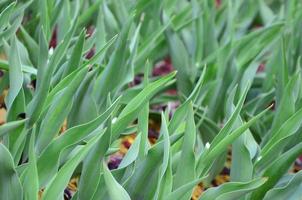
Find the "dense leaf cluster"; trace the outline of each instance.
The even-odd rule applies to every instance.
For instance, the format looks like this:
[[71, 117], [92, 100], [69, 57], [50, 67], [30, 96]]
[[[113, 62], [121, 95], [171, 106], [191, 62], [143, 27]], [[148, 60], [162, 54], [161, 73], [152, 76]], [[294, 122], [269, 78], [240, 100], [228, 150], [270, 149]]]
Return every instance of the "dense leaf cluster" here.
[[[290, 173], [295, 160], [302, 154], [302, 90], [301, 83], [302, 25], [302, 2], [298, 0], [279, 1], [267, 0], [71, 0], [21, 0], [17, 2], [2, 0], [0, 4], [0, 92], [6, 98], [1, 104], [6, 111], [5, 123], [0, 126], [0, 200], [48, 200], [63, 199], [64, 191], [72, 177], [79, 177], [77, 191], [70, 198], [74, 200], [152, 200], [187, 200], [191, 198], [194, 187], [202, 183], [205, 187], [223, 169], [227, 154], [231, 153], [230, 181], [216, 187], [211, 187], [201, 194], [200, 200], [258, 200], [299, 199], [301, 195], [302, 172]], [[133, 133], [135, 140], [116, 169], [108, 169], [108, 161], [118, 149], [121, 138]], [[148, 138], [150, 117], [156, 115], [160, 120], [160, 132], [155, 144], [151, 144]], [[154, 111], [154, 105], [164, 108], [162, 112]]]

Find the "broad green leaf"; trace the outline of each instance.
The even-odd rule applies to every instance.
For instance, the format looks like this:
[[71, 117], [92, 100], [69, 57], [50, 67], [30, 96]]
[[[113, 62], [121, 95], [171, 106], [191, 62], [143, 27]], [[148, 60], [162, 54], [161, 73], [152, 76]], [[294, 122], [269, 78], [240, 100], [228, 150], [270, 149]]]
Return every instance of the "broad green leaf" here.
[[140, 112], [138, 116], [138, 128], [140, 132], [139, 136], [140, 136], [139, 153], [139, 158], [142, 159], [146, 154], [148, 150], [148, 134], [149, 116], [149, 103], [147, 102], [144, 106]]
[[94, 119], [98, 116], [97, 106], [91, 94], [93, 89], [94, 83], [93, 83], [95, 76], [97, 72], [97, 69], [94, 69], [87, 75], [80, 85], [75, 95], [74, 96], [73, 102], [73, 106], [68, 116], [67, 121], [67, 127], [71, 127], [88, 122]]
[[47, 109], [50, 104], [53, 100], [55, 96], [58, 92], [62, 90], [69, 85], [83, 68], [87, 68], [90, 65], [94, 64], [95, 61], [106, 52], [107, 49], [112, 45], [116, 38], [116, 36], [115, 36], [106, 43], [100, 50], [100, 51], [95, 54], [88, 62], [84, 64], [73, 72], [71, 73], [58, 83], [50, 92], [47, 96], [46, 102], [45, 103], [44, 110]]
[[48, 5], [47, 1], [41, 0], [39, 0], [38, 5], [39, 3], [39, 10], [41, 19], [40, 22], [42, 27], [44, 27], [44, 28], [45, 34], [44, 32], [47, 41], [49, 41], [49, 40], [51, 36], [51, 35], [50, 18], [48, 10]]
[[[244, 133], [237, 139], [236, 139], [232, 145], [232, 151], [231, 176], [231, 181], [237, 181], [235, 182], [244, 181], [249, 181], [252, 179], [253, 175], [253, 165], [252, 160], [256, 154], [257, 152], [257, 148], [258, 146], [248, 128], [245, 133]], [[226, 106], [226, 110], [227, 116], [231, 116], [232, 112], [234, 112], [235, 108], [234, 104], [233, 103], [237, 88], [236, 86], [229, 95], [228, 102], [227, 100]], [[239, 114], [237, 120], [236, 118], [235, 127], [239, 127], [243, 123], [242, 119]]]
[[79, 183], [79, 190], [78, 199], [92, 199], [92, 198], [101, 179], [100, 172], [101, 166], [102, 168], [101, 162], [105, 156], [105, 155], [109, 148], [111, 141], [111, 124], [112, 119], [113, 118], [109, 117], [106, 124], [107, 128], [105, 132], [101, 138], [90, 151], [87, 155], [83, 162], [82, 172], [81, 174], [82, 176]]
[[5, 7], [5, 9], [1, 11], [0, 16], [0, 30], [2, 31], [5, 26], [7, 26], [8, 23], [16, 4], [16, 2], [12, 2], [12, 3]]
[[[149, 150], [147, 155], [145, 159], [138, 163], [135, 169], [135, 172], [125, 184], [124, 186], [131, 198], [132, 199], [138, 199], [147, 198], [151, 199], [154, 195], [156, 190], [156, 186], [158, 182], [158, 175], [160, 171], [162, 158], [164, 153], [165, 143], [164, 141], [160, 141]], [[169, 137], [171, 146], [181, 138], [182, 134], [177, 135], [175, 134]]]
[[[37, 74], [37, 70], [31, 66], [26, 65], [22, 64], [22, 72], [31, 74], [36, 76]], [[9, 65], [8, 61], [4, 60], [0, 60], [0, 69], [2, 69], [6, 71], [9, 71], [10, 67], [9, 69]]]
[[[60, 1], [56, 6], [61, 8], [56, 10], [52, 9], [47, 9], [51, 11], [51, 18], [50, 23], [53, 28], [54, 26], [55, 25], [51, 23], [55, 22], [56, 24], [56, 38], [57, 42], [59, 42], [63, 40], [65, 34], [68, 32], [68, 28], [73, 25], [73, 19], [74, 15], [77, 16], [77, 10], [73, 10], [73, 9], [71, 6], [71, 2], [69, 1]], [[52, 15], [55, 14], [56, 14], [56, 16]], [[56, 12], [58, 13], [53, 13]]]
[[225, 125], [219, 132], [212, 142], [211, 146], [212, 145], [216, 145], [224, 138], [230, 133], [236, 121], [239, 116], [241, 110], [243, 106], [243, 104], [250, 86], [248, 85], [245, 89], [239, 100], [237, 105], [234, 111], [228, 120]]
[[302, 150], [302, 143], [298, 144], [281, 155], [267, 168], [263, 174], [263, 176], [268, 178], [267, 182], [254, 192], [253, 193], [251, 197], [251, 200], [256, 200], [261, 199], [265, 196], [266, 192], [272, 188], [278, 181], [287, 171], [291, 165], [300, 154], [301, 156]]
[[172, 168], [171, 164], [172, 164], [170, 149], [170, 145], [168, 129], [167, 122], [167, 118], [162, 112], [161, 117], [161, 122], [162, 122], [161, 126], [161, 130], [160, 132], [164, 142], [164, 152], [162, 164], [159, 174], [158, 182], [156, 190], [154, 197], [154, 199], [161, 199], [163, 198], [165, 194], [170, 193], [172, 190]]
[[63, 78], [68, 75], [80, 66], [80, 63], [82, 54], [83, 46], [85, 38], [85, 31], [83, 30], [80, 34], [76, 44], [75, 45], [72, 52], [65, 69], [64, 68]]
[[[181, 150], [180, 162], [178, 164], [176, 174], [174, 175], [173, 188], [176, 189], [196, 178], [195, 165], [195, 155], [194, 151], [196, 139], [196, 129], [194, 119], [194, 113], [192, 103], [190, 103], [187, 108], [186, 127], [182, 145]], [[186, 198], [189, 198], [192, 192], [193, 191], [188, 191]]]
[[293, 134], [298, 130], [302, 123], [302, 108], [296, 112], [287, 120], [282, 124], [279, 130], [274, 133], [273, 133], [272, 137], [268, 142], [262, 149], [261, 155], [264, 155], [268, 151], [279, 141]]
[[12, 155], [14, 159], [16, 165], [19, 163], [24, 150], [25, 144], [27, 139], [28, 129], [27, 130], [25, 125], [23, 126], [21, 126], [12, 133], [14, 134], [9, 134], [8, 137], [9, 135], [10, 145], [9, 143], [10, 148], [9, 148]]
[[64, 133], [52, 141], [41, 154], [41, 155], [38, 159], [38, 168], [39, 180], [40, 188], [44, 186], [51, 178], [56, 172], [58, 168], [59, 161], [61, 152], [65, 149], [84, 140], [87, 136], [101, 125], [117, 107], [119, 100], [118, 98], [107, 110], [95, 119], [85, 124], [73, 127], [64, 132]]
[[85, 146], [83, 146], [76, 156], [66, 162], [57, 173], [53, 179], [51, 179], [50, 183], [47, 185], [42, 197], [43, 200], [47, 200], [60, 199], [63, 195], [64, 190], [70, 179], [75, 169], [84, 158], [96, 142], [101, 138], [102, 134], [100, 134], [93, 137], [89, 140]]
[[169, 194], [170, 194], [172, 190], [173, 175], [172, 172], [172, 161], [171, 154], [168, 155], [171, 157], [169, 157], [167, 169], [166, 169], [164, 174], [161, 180], [160, 184], [158, 184], [158, 188], [159, 190], [158, 195], [154, 196], [158, 198], [155, 199], [163, 200], [166, 199], [168, 193]]
[[285, 122], [276, 133], [273, 134], [273, 136], [264, 147], [261, 151], [261, 155], [260, 153], [261, 158], [255, 164], [255, 170], [258, 172], [262, 171], [270, 165], [274, 159], [274, 157], [280, 155], [280, 154], [288, 143], [289, 141], [288, 139], [298, 131], [301, 126], [302, 120], [301, 122], [302, 116], [302, 109], [299, 109], [296, 113], [287, 120]]
[[40, 33], [40, 37], [39, 42], [40, 46], [39, 51], [40, 51], [38, 73], [37, 78], [38, 76], [37, 83], [37, 90], [33, 99], [29, 107], [29, 113], [30, 119], [29, 124], [31, 125], [38, 120], [43, 109], [51, 83], [51, 79], [54, 72], [58, 66], [64, 55], [70, 43], [71, 39], [76, 27], [76, 21], [65, 36], [63, 41], [57, 46], [53, 54], [50, 58], [48, 63], [48, 46], [47, 41], [42, 30]]
[[18, 12], [20, 13], [16, 12], [17, 13], [19, 14], [14, 21], [11, 26], [8, 27], [4, 30], [0, 32], [0, 45], [1, 45], [7, 40], [12, 37], [15, 37], [15, 35], [14, 35], [20, 26], [22, 22], [23, 16], [23, 10], [21, 10]]
[[[78, 75], [79, 77], [80, 72], [83, 72], [83, 68], [79, 68], [67, 76], [54, 87], [47, 96], [44, 107], [43, 112], [47, 111], [47, 110], [51, 104], [55, 99], [56, 96], [58, 96], [59, 92], [63, 91], [66, 88], [71, 85], [72, 82], [76, 80], [75, 79]], [[87, 69], [88, 72], [88, 67], [86, 67]]]
[[23, 199], [23, 195], [22, 186], [16, 171], [12, 156], [8, 150], [4, 145], [0, 143], [0, 158], [1, 156], [0, 163], [0, 199], [4, 199], [17, 200]]
[[180, 72], [177, 75], [177, 86], [180, 91], [183, 95], [188, 96], [192, 90], [193, 88], [193, 84], [191, 80], [190, 76], [193, 72], [192, 66], [191, 68], [190, 65], [190, 61], [189, 54], [186, 49], [182, 41], [177, 34], [170, 31], [171, 32], [167, 32], [167, 39], [169, 43], [169, 49], [171, 54], [173, 66]]
[[273, 199], [278, 200], [284, 200], [282, 199], [293, 200], [298, 199], [302, 196], [301, 192], [302, 184], [301, 186], [302, 176], [302, 170], [294, 175], [293, 176], [286, 184], [282, 186], [276, 187], [272, 189], [267, 192], [264, 198], [264, 200], [269, 200]]
[[[48, 56], [48, 45], [44, 34], [43, 31], [40, 31], [39, 36], [39, 50], [38, 63], [37, 84], [35, 94], [31, 102], [28, 104], [27, 109], [28, 109], [27, 113], [29, 117], [30, 118], [28, 124], [32, 125], [37, 121], [43, 109], [43, 105], [45, 100], [48, 93], [48, 85], [46, 82], [48, 78], [46, 76], [46, 72]], [[50, 82], [50, 77], [49, 80]]]
[[96, 64], [99, 60], [100, 58], [104, 57], [107, 50], [116, 40], [118, 37], [118, 35], [114, 35], [107, 43], [103, 45], [100, 49], [90, 60], [85, 63], [85, 65], [91, 65]]
[[166, 197], [165, 199], [170, 200], [182, 200], [186, 195], [188, 191], [190, 191], [204, 179], [205, 178], [201, 178], [201, 179], [194, 180], [182, 186], [175, 190]]
[[20, 53], [17, 44], [17, 38], [15, 37], [13, 37], [11, 46], [9, 52], [6, 53], [9, 55], [9, 60], [10, 70], [9, 71], [10, 88], [7, 99], [7, 106], [9, 110], [21, 89], [23, 84], [23, 77], [22, 66], [20, 58]]
[[251, 192], [260, 187], [266, 182], [266, 178], [259, 178], [253, 180], [249, 182], [235, 182], [225, 183], [220, 186], [211, 188], [207, 190], [207, 191], [203, 193], [200, 199], [205, 200], [211, 200], [215, 199], [216, 200], [232, 200], [237, 199]]
[[[77, 27], [77, 21], [74, 21], [66, 34], [63, 39], [58, 45], [55, 49], [51, 57], [50, 58], [47, 70], [48, 76], [53, 74], [59, 65], [65, 54], [68, 48], [75, 31]], [[50, 76], [49, 80], [51, 78]], [[48, 80], [47, 78], [46, 80]]]
[[300, 86], [301, 79], [298, 73], [297, 75], [293, 76], [287, 84], [283, 91], [281, 100], [280, 101], [276, 111], [276, 114], [273, 121], [272, 127], [269, 133], [267, 134], [262, 143], [264, 144], [267, 143], [270, 137], [274, 137], [273, 136], [274, 133], [275, 135], [285, 121], [294, 114], [295, 110], [295, 103], [297, 99], [298, 89], [299, 84]]
[[162, 86], [166, 84], [175, 76], [176, 72], [173, 72], [168, 75], [161, 78], [149, 84], [137, 95], [130, 101], [122, 111], [119, 116], [117, 120], [113, 125], [112, 132], [112, 139], [115, 140], [119, 135], [129, 124], [132, 121], [137, 117], [138, 113], [139, 110], [143, 107], [146, 102], [150, 100], [153, 96]]
[[271, 107], [269, 107], [248, 121], [249, 122], [244, 123], [239, 127], [220, 141], [219, 141], [217, 145], [213, 146], [210, 143], [210, 147], [205, 150], [201, 156], [201, 157], [198, 162], [197, 167], [197, 174], [201, 174], [206, 172], [209, 168], [217, 156], [226, 150], [228, 145], [230, 144], [237, 138], [242, 134], [253, 124], [261, 118], [270, 108]]
[[[149, 102], [147, 102], [144, 106], [140, 112], [138, 116], [138, 128], [141, 133], [140, 134], [141, 140], [140, 138], [139, 151], [139, 159], [142, 159], [147, 153], [149, 149], [148, 136], [149, 118]], [[150, 64], [151, 63], [147, 60], [145, 67], [144, 76], [144, 83], [143, 81], [144, 86], [147, 86], [149, 83], [149, 71], [151, 67]]]
[[[265, 37], [276, 34], [277, 33], [283, 28], [284, 24], [285, 23], [277, 23], [270, 26], [257, 30], [253, 31], [248, 34], [238, 38], [239, 39], [234, 40], [219, 48], [205, 58], [203, 64], [212, 62], [221, 52], [230, 47], [231, 44], [232, 48], [237, 48], [241, 49], [242, 53], [247, 55], [240, 60], [244, 61], [247, 61], [249, 57], [253, 57], [256, 55], [248, 55], [249, 50], [248, 50], [250, 46], [254, 41], [252, 40], [260, 40], [262, 39], [261, 34]], [[259, 44], [255, 43], [255, 50], [254, 54], [258, 52], [259, 50], [258, 51]], [[244, 48], [244, 53], [243, 51]]]
[[128, 166], [136, 160], [138, 156], [139, 150], [139, 146], [141, 142], [141, 134], [140, 134], [136, 136], [135, 140], [123, 158], [118, 168], [124, 168]]
[[21, 126], [25, 124], [24, 123], [29, 119], [23, 119], [25, 120], [14, 121], [8, 122], [0, 126], [0, 137], [1, 137], [10, 132], [11, 131], [12, 131]]
[[107, 2], [105, 3], [103, 3], [102, 7], [104, 15], [105, 23], [107, 28], [107, 32], [113, 34], [115, 34], [120, 31], [120, 25], [119, 25], [115, 15], [114, 14], [111, 10]]
[[[107, 29], [105, 27], [104, 17], [104, 13], [102, 12], [98, 12], [98, 14], [96, 22], [96, 27], [95, 32], [96, 30], [95, 37], [95, 47], [96, 51], [97, 51], [102, 48], [105, 43], [106, 45], [107, 37]], [[97, 62], [98, 63], [102, 63], [102, 62], [105, 57], [105, 55], [101, 55]]]
[[131, 71], [130, 66], [126, 64], [126, 60], [129, 55], [129, 50], [127, 42], [128, 35], [131, 24], [130, 18], [129, 20], [125, 25], [122, 32], [118, 39], [114, 52], [112, 56], [110, 56], [110, 60], [104, 71], [100, 74], [96, 80], [94, 91], [95, 98], [98, 105], [100, 105], [100, 110], [104, 109], [102, 108], [105, 104], [105, 100], [101, 97], [109, 95], [107, 93], [115, 94], [116, 90], [120, 88], [124, 84], [131, 81], [132, 79]]
[[238, 48], [238, 53], [237, 57], [238, 57], [237, 61], [240, 68], [242, 67], [252, 59], [258, 55], [264, 48], [268, 46], [274, 41], [276, 41], [276, 39], [280, 38], [281, 34], [280, 34], [283, 28], [283, 23], [279, 25], [271, 26], [265, 31], [258, 36], [254, 37], [249, 41], [244, 42], [246, 43], [241, 43], [239, 47]]
[[193, 104], [194, 103], [195, 103], [197, 99], [200, 94], [201, 89], [205, 80], [207, 69], [205, 67], [197, 83], [192, 92], [186, 101], [181, 105], [177, 108], [169, 124], [169, 133], [172, 134], [175, 132], [181, 123], [187, 115], [187, 108], [191, 100]]
[[34, 130], [32, 130], [30, 139], [29, 148], [29, 163], [23, 174], [21, 176], [21, 180], [23, 187], [24, 195], [24, 199], [27, 200], [38, 200], [39, 185], [38, 180], [39, 180], [38, 175], [37, 165], [36, 160], [36, 155], [34, 147], [35, 137], [36, 132], [36, 128], [34, 126]]
[[[20, 29], [23, 39], [24, 37], [24, 42], [28, 50], [31, 60], [32, 61], [34, 65], [36, 65], [38, 64], [39, 56], [39, 46], [37, 42], [34, 39], [27, 31], [22, 25], [20, 28]], [[35, 74], [36, 76], [36, 73]]]
[[68, 86], [57, 94], [49, 109], [48, 110], [46, 115], [41, 124], [41, 126], [39, 132], [42, 133], [38, 135], [36, 147], [38, 152], [42, 152], [42, 151], [51, 141], [58, 132], [59, 132], [60, 128], [68, 114], [70, 110], [72, 103], [72, 99], [81, 82], [87, 74], [88, 70], [86, 67], [79, 72], [75, 78], [70, 84], [69, 86]]
[[129, 195], [125, 189], [116, 181], [110, 172], [106, 164], [104, 162], [102, 170], [103, 168], [104, 177], [106, 188], [109, 194], [110, 198], [110, 199], [119, 200], [131, 200], [130, 196]]

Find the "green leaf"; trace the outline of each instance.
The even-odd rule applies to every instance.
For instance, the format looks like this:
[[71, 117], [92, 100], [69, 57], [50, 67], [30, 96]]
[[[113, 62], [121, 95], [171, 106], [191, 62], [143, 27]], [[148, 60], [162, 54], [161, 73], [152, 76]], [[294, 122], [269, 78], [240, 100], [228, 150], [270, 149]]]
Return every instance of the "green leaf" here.
[[14, 35], [20, 26], [22, 22], [23, 16], [23, 10], [19, 10], [18, 12], [15, 12], [19, 14], [15, 19], [12, 24], [3, 31], [0, 32], [0, 45], [2, 45], [2, 42], [7, 40], [12, 37], [15, 37], [15, 35]]
[[251, 197], [251, 200], [256, 200], [261, 199], [265, 196], [266, 192], [272, 188], [278, 181], [283, 175], [285, 173], [286, 173], [290, 166], [295, 160], [302, 152], [302, 143], [298, 144], [281, 155], [267, 168], [263, 174], [264, 177], [268, 177], [268, 181], [253, 193]]
[[20, 53], [17, 44], [17, 38], [15, 37], [13, 37], [12, 42], [10, 49], [10, 51], [6, 53], [9, 55], [10, 74], [9, 72], [10, 88], [7, 99], [7, 108], [10, 109], [13, 103], [21, 89], [23, 84], [23, 77], [22, 66], [20, 58]]
[[[171, 19], [170, 21], [162, 26], [158, 27], [154, 32], [150, 34], [149, 32], [148, 37], [142, 39], [145, 39], [143, 40], [141, 45], [139, 45], [138, 50], [137, 56], [135, 58], [135, 63], [142, 63], [145, 62], [146, 58], [148, 58], [150, 51], [160, 44], [162, 35], [166, 29], [170, 26], [171, 22]], [[140, 67], [139, 64], [135, 67], [136, 72]]]
[[138, 114], [138, 111], [141, 110], [142, 106], [144, 106], [146, 102], [150, 100], [155, 93], [163, 86], [166, 84], [175, 76], [176, 72], [173, 72], [168, 75], [161, 78], [152, 83], [148, 84], [143, 90], [130, 101], [122, 111], [119, 116], [117, 120], [113, 125], [112, 132], [112, 140], [114, 141], [124, 129], [128, 126], [130, 122], [134, 120]]
[[98, 116], [98, 112], [96, 103], [93, 98], [91, 94], [94, 86], [94, 79], [98, 69], [94, 69], [96, 70], [91, 71], [85, 78], [80, 85], [74, 97], [73, 102], [73, 106], [68, 116], [67, 121], [67, 127], [71, 127], [88, 122], [93, 119], [94, 119]]
[[217, 145], [214, 146], [212, 145], [204, 151], [199, 160], [197, 166], [197, 174], [202, 174], [206, 172], [209, 168], [217, 156], [226, 150], [228, 145], [230, 144], [237, 138], [242, 134], [253, 124], [263, 116], [270, 108], [270, 107], [268, 108], [257, 115], [255, 116], [247, 122], [243, 124], [228, 135], [220, 141], [219, 141]]
[[128, 166], [135, 161], [136, 161], [137, 158], [139, 153], [139, 146], [141, 142], [141, 134], [140, 134], [136, 136], [135, 140], [123, 158], [121, 162], [118, 167], [119, 169], [124, 168]]
[[15, 169], [15, 165], [14, 164], [13, 159], [7, 148], [2, 144], [0, 142], [0, 158], [1, 156], [0, 163], [0, 199], [19, 200], [23, 199], [23, 193], [21, 184], [19, 178]]
[[47, 96], [47, 97], [44, 108], [45, 111], [53, 100], [57, 93], [64, 89], [66, 87], [71, 84], [72, 81], [75, 81], [75, 77], [84, 69], [82, 68], [89, 68], [89, 65], [93, 65], [97, 60], [100, 56], [104, 55], [104, 54], [109, 47], [113, 44], [116, 38], [116, 36], [115, 36], [109, 40], [91, 59], [80, 67], [71, 73], [58, 83], [50, 92]]
[[[37, 82], [37, 86], [34, 97], [28, 105], [28, 109], [27, 113], [29, 117], [30, 118], [28, 124], [32, 125], [37, 121], [43, 109], [43, 105], [45, 100], [48, 93], [48, 87], [49, 83], [46, 83], [46, 82], [48, 78], [46, 77], [45, 77], [47, 72], [46, 70], [47, 66], [48, 54], [48, 45], [44, 34], [43, 31], [40, 31], [39, 36], [39, 50], [38, 65]], [[50, 82], [50, 77], [49, 80]]]
[[[152, 199], [156, 191], [158, 181], [159, 173], [161, 168], [165, 145], [165, 141], [160, 141], [149, 150], [147, 155], [145, 159], [138, 163], [135, 169], [135, 172], [124, 185], [125, 188], [132, 199], [141, 199], [143, 198]], [[171, 135], [169, 139], [172, 146], [176, 142], [181, 138], [182, 134], [177, 134]]]
[[248, 83], [248, 85], [245, 89], [238, 102], [237, 106], [235, 107], [234, 111], [228, 120], [225, 125], [219, 132], [212, 142], [212, 145], [216, 145], [218, 143], [230, 133], [236, 121], [239, 116], [240, 112], [242, 108], [247, 94], [250, 86]]
[[276, 116], [273, 121], [272, 127], [268, 136], [273, 137], [273, 133], [275, 135], [285, 121], [294, 114], [295, 110], [295, 103], [297, 99], [298, 87], [300, 85], [301, 79], [299, 75], [298, 74], [294, 76], [293, 76], [287, 84], [283, 91], [282, 96], [282, 97], [277, 108], [276, 115], [274, 116]]
[[201, 89], [205, 80], [207, 68], [205, 67], [197, 83], [187, 100], [181, 105], [177, 108], [169, 124], [169, 133], [172, 134], [175, 132], [181, 123], [187, 115], [187, 110], [188, 104], [192, 101], [194, 104], [200, 94]]
[[37, 165], [36, 160], [36, 155], [34, 147], [35, 137], [36, 132], [36, 128], [34, 126], [34, 129], [31, 134], [29, 146], [29, 163], [27, 166], [27, 167], [21, 176], [21, 180], [23, 187], [24, 195], [24, 199], [27, 200], [38, 200], [39, 185], [38, 180], [39, 180], [38, 175]]
[[[194, 151], [196, 139], [196, 129], [194, 119], [194, 113], [192, 103], [190, 103], [187, 108], [186, 127], [182, 145], [181, 149], [180, 162], [178, 163], [176, 172], [174, 176], [173, 187], [174, 188], [176, 189], [185, 184], [196, 178], [195, 165], [195, 155]], [[186, 198], [190, 198], [192, 191], [188, 191]]]
[[273, 134], [273, 136], [264, 147], [261, 151], [261, 159], [255, 163], [255, 167], [256, 171], [260, 171], [269, 166], [269, 164], [273, 161], [275, 156], [280, 155], [284, 148], [288, 143], [289, 142], [287, 139], [298, 131], [301, 126], [302, 122], [302, 108], [301, 108], [293, 115], [287, 120], [286, 120], [277, 132]]
[[302, 177], [302, 171], [299, 172], [293, 175], [291, 179], [283, 185], [278, 187], [275, 187], [267, 192], [264, 198], [264, 200], [272, 200], [270, 199], [278, 200], [282, 200], [286, 199], [291, 200], [299, 199], [300, 198], [302, 194], [301, 193], [302, 183], [301, 185]]
[[253, 180], [249, 182], [235, 182], [225, 183], [218, 187], [214, 187], [209, 189], [204, 193], [202, 195], [200, 199], [205, 200], [214, 200], [212, 199], [219, 200], [232, 200], [237, 199], [251, 192], [260, 187], [266, 182], [266, 178], [259, 178]]
[[105, 112], [95, 119], [87, 123], [77, 126], [73, 127], [69, 129], [61, 135], [52, 141], [41, 154], [41, 155], [38, 159], [38, 168], [39, 180], [40, 188], [46, 185], [52, 177], [56, 172], [58, 168], [59, 161], [61, 152], [65, 149], [84, 140], [87, 136], [101, 125], [110, 115], [116, 108], [119, 102], [118, 98]]
[[[258, 146], [251, 133], [248, 128], [245, 133], [244, 133], [237, 139], [236, 139], [232, 145], [232, 152], [231, 175], [231, 181], [237, 181], [235, 182], [242, 181], [249, 181], [252, 179], [253, 175], [253, 165], [252, 160], [256, 154], [258, 149]], [[229, 96], [228, 100], [226, 104], [226, 112], [228, 116], [231, 116], [232, 112], [234, 112], [235, 107], [233, 103], [237, 88], [236, 86], [231, 92]], [[235, 127], [239, 127], [243, 123], [242, 119], [239, 114], [234, 125]]]
[[193, 72], [194, 69], [190, 68], [190, 61], [189, 54], [182, 41], [176, 33], [168, 32], [167, 37], [167, 39], [169, 43], [169, 48], [172, 59], [173, 66], [180, 72], [177, 75], [177, 86], [180, 91], [183, 95], [188, 96], [193, 88], [194, 88], [190, 76]]
[[71, 54], [71, 57], [70, 57], [64, 70], [64, 72], [62, 76], [63, 78], [68, 75], [80, 66], [80, 64], [83, 48], [85, 37], [85, 30], [83, 30], [80, 34]]
[[70, 179], [75, 169], [84, 158], [96, 142], [101, 138], [102, 134], [100, 134], [93, 137], [88, 141], [86, 145], [82, 147], [74, 157], [66, 162], [58, 172], [56, 175], [50, 182], [46, 187], [45, 192], [44, 190], [43, 195], [42, 200], [47, 200], [60, 199], [63, 195], [64, 190]]
[[51, 141], [54, 137], [59, 131], [62, 125], [70, 110], [72, 103], [72, 98], [74, 95], [80, 84], [86, 75], [88, 71], [88, 68], [85, 68], [80, 71], [72, 82], [64, 89], [57, 94], [42, 122], [41, 125], [39, 132], [44, 134], [41, 134], [38, 135], [36, 147], [38, 152], [42, 152], [42, 151]]
[[0, 30], [2, 31], [4, 28], [9, 22], [9, 20], [14, 9], [16, 4], [16, 2], [12, 2], [12, 3], [5, 7], [5, 9], [1, 11], [0, 16]]
[[181, 200], [186, 196], [187, 192], [192, 190], [197, 184], [201, 182], [204, 178], [200, 178], [202, 179], [198, 179], [190, 182], [180, 187], [171, 193], [165, 198], [168, 200]]
[[[37, 75], [37, 70], [31, 66], [23, 65], [22, 66], [22, 72], [25, 72], [30, 74]], [[0, 58], [0, 69], [7, 71], [9, 71], [10, 70], [8, 61], [4, 60], [1, 60]]]
[[64, 55], [70, 43], [71, 39], [76, 27], [76, 21], [65, 36], [63, 41], [57, 46], [53, 54], [50, 58], [48, 63], [48, 46], [47, 41], [42, 30], [40, 33], [39, 42], [40, 46], [39, 50], [40, 52], [38, 68], [37, 83], [37, 90], [33, 99], [28, 109], [30, 118], [29, 124], [31, 125], [38, 120], [43, 109], [51, 83], [51, 79], [55, 70], [58, 66]]
[[23, 119], [25, 120], [14, 121], [8, 122], [0, 126], [0, 137], [1, 137], [10, 132], [18, 128], [23, 125], [24, 125], [24, 123], [29, 119]]
[[78, 199], [92, 199], [93, 196], [99, 183], [101, 178], [100, 173], [101, 165], [100, 161], [102, 161], [105, 156], [105, 155], [109, 148], [111, 141], [111, 126], [112, 120], [110, 116], [107, 121], [107, 128], [105, 132], [101, 138], [89, 152], [84, 160], [82, 169], [81, 178], [79, 184], [79, 188]]
[[97, 53], [86, 63], [84, 64], [87, 65], [92, 65], [97, 63], [100, 58], [104, 57], [107, 50], [116, 40], [118, 37], [118, 35], [116, 35], [112, 37], [107, 43], [103, 45]]
[[[139, 146], [139, 159], [141, 159], [145, 157], [149, 149], [148, 135], [149, 119], [149, 102], [147, 102], [140, 112], [138, 116], [138, 130], [140, 133], [141, 140]], [[149, 71], [151, 67], [150, 64], [151, 63], [147, 60], [145, 67], [144, 76], [144, 83], [143, 81], [144, 86], [147, 86], [149, 83]]]
[[114, 52], [112, 56], [110, 56], [110, 60], [104, 71], [100, 74], [96, 80], [94, 91], [96, 101], [99, 106], [101, 111], [105, 105], [105, 100], [101, 97], [109, 95], [107, 93], [115, 94], [116, 90], [120, 88], [124, 84], [132, 80], [132, 76], [130, 66], [126, 64], [126, 60], [129, 55], [129, 51], [127, 43], [127, 39], [131, 23], [130, 18], [124, 27], [118, 39]]
[[[34, 65], [37, 65], [38, 63], [40, 51], [39, 53], [39, 46], [32, 36], [31, 36], [23, 26], [21, 26], [20, 29], [25, 44], [28, 49], [31, 60], [32, 61]], [[36, 76], [36, 73], [35, 74]]]
[[44, 27], [45, 35], [48, 42], [49, 40], [51, 36], [51, 35], [50, 18], [48, 10], [48, 5], [47, 1], [41, 0], [39, 0], [38, 5], [39, 3], [39, 10], [41, 18], [40, 22], [42, 27]]
[[168, 129], [166, 116], [162, 112], [161, 116], [161, 120], [162, 124], [161, 125], [161, 129], [160, 133], [164, 143], [164, 152], [162, 164], [159, 174], [158, 182], [155, 195], [154, 194], [154, 199], [160, 199], [164, 198], [164, 196], [172, 191], [172, 178], [173, 180], [172, 171], [172, 162], [170, 150], [170, 145]]
[[280, 38], [282, 30], [283, 30], [283, 24], [277, 24], [279, 25], [270, 26], [258, 36], [254, 36], [250, 41], [246, 40], [245, 42], [240, 44], [238, 48], [238, 56], [237, 54], [238, 60], [237, 58], [238, 66], [241, 68], [255, 57], [266, 47], [267, 47], [273, 42]]
[[131, 200], [130, 196], [129, 195], [125, 189], [116, 181], [110, 172], [106, 164], [104, 162], [103, 164], [103, 171], [106, 188], [108, 192], [111, 199], [118, 200]]
[[166, 195], [171, 193], [172, 189], [173, 176], [172, 167], [172, 161], [171, 154], [169, 154], [169, 158], [167, 166], [167, 168], [164, 173], [162, 178], [160, 184], [158, 184], [158, 188], [157, 189], [159, 190], [158, 195], [154, 196], [155, 197], [159, 196], [158, 197], [157, 199], [162, 200], [166, 199], [167, 196]]

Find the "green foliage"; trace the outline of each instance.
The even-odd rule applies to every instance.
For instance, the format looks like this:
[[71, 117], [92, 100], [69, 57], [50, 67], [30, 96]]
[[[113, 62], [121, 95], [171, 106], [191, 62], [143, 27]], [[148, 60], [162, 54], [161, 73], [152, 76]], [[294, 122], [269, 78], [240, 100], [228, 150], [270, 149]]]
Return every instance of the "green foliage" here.
[[[101, 199], [124, 200], [130, 199], [137, 200], [186, 200], [191, 198], [194, 187], [201, 183], [209, 188], [198, 198], [202, 200], [220, 199], [241, 200], [299, 199], [301, 195], [301, 172], [290, 173], [293, 164], [302, 153], [301, 133], [302, 115], [301, 61], [302, 47], [302, 3], [298, 0], [285, 1], [253, 0], [216, 1], [210, 0], [152, 0], [47, 0], [17, 1], [5, 0], [0, 2], [0, 69], [3, 74], [0, 78], [0, 91], [5, 98], [2, 103], [6, 110], [5, 123], [0, 126], [0, 199], [26, 200], [43, 199], [47, 200], [62, 199], [70, 178], [79, 177], [79, 184], [73, 200], [97, 200]], [[108, 169], [108, 160], [114, 156], [122, 139], [130, 133], [136, 138], [116, 169]], [[222, 171], [228, 151], [231, 155], [230, 182], [214, 187], [208, 186], [214, 177]], [[154, 145], [148, 140], [149, 120], [157, 120], [160, 127], [159, 135]], [[159, 61], [165, 62], [165, 69], [157, 75]], [[165, 110], [157, 111], [156, 106], [166, 106]], [[178, 93], [173, 96], [168, 90], [173, 90]], [[180, 104], [176, 109], [172, 106], [175, 102]], [[139, 83], [134, 82], [139, 77]]]

